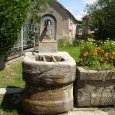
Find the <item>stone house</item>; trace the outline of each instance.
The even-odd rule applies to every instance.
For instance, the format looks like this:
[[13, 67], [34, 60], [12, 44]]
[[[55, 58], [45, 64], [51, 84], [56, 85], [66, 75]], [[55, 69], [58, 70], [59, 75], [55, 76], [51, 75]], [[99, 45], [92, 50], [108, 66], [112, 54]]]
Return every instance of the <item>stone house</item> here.
[[79, 25], [79, 21], [77, 20], [76, 19], [65, 7], [56, 0], [54, 2], [50, 2], [48, 5], [48, 8], [46, 12], [40, 14], [41, 16], [41, 24], [40, 33], [41, 33], [44, 27], [45, 22], [48, 21], [49, 25], [53, 28], [52, 29], [51, 33], [54, 38], [58, 40], [58, 39], [62, 39], [66, 38], [70, 40], [68, 41], [70, 41], [74, 40], [77, 33], [76, 32], [76, 27], [78, 23]]
[[49, 2], [47, 6], [47, 10], [46, 11], [39, 14], [41, 17], [41, 19], [40, 30], [39, 30], [39, 26], [37, 26], [37, 31], [39, 31], [38, 34], [37, 40], [31, 40], [29, 33], [34, 32], [36, 27], [35, 25], [28, 21], [24, 23], [24, 24], [21, 31], [20, 36], [19, 34], [20, 39], [19, 39], [14, 47], [14, 49], [18, 49], [17, 48], [20, 50], [21, 48], [22, 50], [26, 48], [35, 46], [35, 45], [38, 41], [40, 35], [39, 34], [41, 34], [44, 28], [44, 26], [47, 20], [48, 22], [48, 23], [51, 27], [51, 32], [50, 30], [51, 37], [57, 40], [60, 39], [66, 39], [70, 41], [74, 40], [78, 33], [76, 28], [77, 26], [80, 22], [81, 21], [76, 20], [76, 18], [61, 4], [56, 0], [52, 1], [54, 2]]

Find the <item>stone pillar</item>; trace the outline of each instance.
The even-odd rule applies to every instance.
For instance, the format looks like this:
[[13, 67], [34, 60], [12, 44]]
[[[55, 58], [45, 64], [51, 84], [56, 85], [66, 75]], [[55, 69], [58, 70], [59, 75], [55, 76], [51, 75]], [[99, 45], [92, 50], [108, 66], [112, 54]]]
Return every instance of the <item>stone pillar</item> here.
[[53, 52], [51, 53], [57, 52], [57, 42], [53, 39], [43, 39], [43, 41], [41, 42], [39, 42], [39, 50], [38, 48], [39, 53], [48, 52]]

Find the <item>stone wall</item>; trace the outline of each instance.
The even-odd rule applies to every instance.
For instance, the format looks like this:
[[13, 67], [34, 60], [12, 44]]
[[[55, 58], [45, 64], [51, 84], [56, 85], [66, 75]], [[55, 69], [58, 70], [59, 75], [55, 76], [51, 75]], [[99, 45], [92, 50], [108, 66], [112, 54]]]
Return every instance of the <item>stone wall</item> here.
[[80, 67], [77, 67], [77, 74], [76, 72], [77, 76], [76, 81], [74, 87], [74, 91], [75, 105], [78, 107], [87, 107], [102, 106], [106, 106], [115, 105], [115, 72], [109, 71], [103, 71], [97, 72], [99, 71], [86, 70]]

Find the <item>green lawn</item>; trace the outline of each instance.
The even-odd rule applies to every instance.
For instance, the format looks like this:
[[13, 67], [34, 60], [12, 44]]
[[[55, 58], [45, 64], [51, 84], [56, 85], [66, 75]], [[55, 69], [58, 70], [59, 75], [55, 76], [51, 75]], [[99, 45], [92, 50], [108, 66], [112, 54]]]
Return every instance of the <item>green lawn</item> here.
[[0, 72], [0, 88], [7, 87], [24, 87], [24, 81], [22, 79], [22, 69], [21, 62], [19, 61], [15, 62], [13, 62], [9, 65], [6, 65], [5, 69], [1, 71]]
[[59, 46], [58, 49], [60, 51], [65, 51], [69, 53], [77, 62], [80, 60], [80, 48], [76, 46], [71, 45], [67, 45], [65, 46]]

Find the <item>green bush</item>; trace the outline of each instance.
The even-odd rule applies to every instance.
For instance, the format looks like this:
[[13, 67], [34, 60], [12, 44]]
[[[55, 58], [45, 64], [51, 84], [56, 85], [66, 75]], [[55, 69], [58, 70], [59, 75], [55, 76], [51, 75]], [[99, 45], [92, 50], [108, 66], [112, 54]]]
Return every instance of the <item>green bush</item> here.
[[81, 52], [90, 51], [94, 50], [94, 49], [96, 46], [95, 40], [94, 40], [90, 38], [87, 40], [80, 40], [80, 44], [79, 45], [81, 49]]
[[23, 23], [27, 17], [27, 15], [31, 2], [31, 0], [0, 0], [0, 55], [2, 55], [3, 53], [3, 55], [7, 53], [9, 49], [13, 47], [13, 46], [17, 40], [18, 37]]
[[115, 41], [111, 40], [107, 39], [109, 40], [104, 40], [106, 41], [102, 42], [101, 47], [105, 50], [112, 53], [112, 51], [115, 51]]

